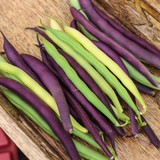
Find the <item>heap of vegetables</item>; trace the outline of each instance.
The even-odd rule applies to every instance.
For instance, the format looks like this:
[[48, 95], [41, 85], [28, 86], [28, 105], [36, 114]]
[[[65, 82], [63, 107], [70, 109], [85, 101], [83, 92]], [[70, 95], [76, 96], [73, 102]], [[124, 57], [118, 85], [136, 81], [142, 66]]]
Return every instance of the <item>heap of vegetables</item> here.
[[[0, 89], [12, 104], [23, 112], [45, 131], [63, 144], [71, 160], [81, 160], [80, 155], [86, 159], [97, 160], [117, 159], [115, 140], [115, 130], [121, 137], [128, 137], [122, 127], [130, 123], [133, 136], [138, 137], [140, 133], [138, 127], [140, 126], [148, 137], [153, 145], [160, 148], [160, 142], [142, 115], [147, 111], [147, 107], [139, 92], [143, 92], [151, 95], [155, 94], [154, 89], [159, 90], [159, 78], [151, 74], [139, 59], [158, 67], [159, 67], [159, 57], [160, 51], [143, 40], [129, 32], [99, 9], [89, 0], [70, 0], [70, 12], [74, 18], [70, 27], [66, 25], [60, 20], [63, 25], [63, 30], [58, 23], [48, 16], [51, 23], [51, 28], [47, 27], [41, 22], [42, 26], [31, 28], [38, 33], [37, 39], [42, 61], [32, 55], [24, 54], [19, 54], [1, 31], [4, 39], [4, 50], [10, 63], [9, 63], [0, 55], [0, 71], [4, 77], [0, 77], [0, 84], [6, 88], [0, 87]], [[92, 145], [105, 152], [105, 156], [81, 144], [72, 138], [71, 134], [80, 137]], [[119, 101], [118, 96], [122, 98], [126, 103], [129, 111], [129, 117], [123, 113], [123, 109]], [[113, 148], [108, 147], [103, 140], [101, 133], [104, 133], [109, 139]], [[143, 107], [139, 112], [135, 102], [136, 97]], [[43, 44], [39, 41], [38, 37], [42, 38]], [[124, 122], [122, 125], [119, 120]], [[78, 30], [80, 27], [82, 32]]]

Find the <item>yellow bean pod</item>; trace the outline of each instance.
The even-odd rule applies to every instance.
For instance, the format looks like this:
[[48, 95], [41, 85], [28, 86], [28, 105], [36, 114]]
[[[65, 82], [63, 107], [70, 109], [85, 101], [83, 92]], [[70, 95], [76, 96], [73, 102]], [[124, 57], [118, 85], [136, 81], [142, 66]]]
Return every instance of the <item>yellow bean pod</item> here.
[[81, 33], [73, 28], [72, 28], [68, 26], [64, 25], [64, 29], [66, 32], [68, 34], [77, 41], [87, 50], [92, 54], [107, 67], [113, 72], [132, 94], [137, 98], [144, 108], [144, 111], [142, 111], [143, 114], [146, 110], [146, 106], [145, 103], [136, 87], [133, 82], [125, 73], [116, 63], [103, 52], [96, 46], [86, 37]]

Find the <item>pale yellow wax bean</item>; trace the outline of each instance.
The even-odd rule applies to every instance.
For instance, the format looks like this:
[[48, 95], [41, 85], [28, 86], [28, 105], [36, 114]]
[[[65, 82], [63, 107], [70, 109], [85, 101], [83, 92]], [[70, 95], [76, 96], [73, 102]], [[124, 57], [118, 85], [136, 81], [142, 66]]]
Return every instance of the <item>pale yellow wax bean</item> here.
[[50, 17], [51, 16], [46, 15], [50, 20], [50, 27], [53, 28], [57, 30], [63, 31], [63, 30], [57, 21], [56, 21]]
[[[116, 94], [112, 88], [104, 78], [89, 64], [83, 57], [78, 54], [67, 44], [59, 39], [53, 34], [50, 31], [46, 30], [45, 29], [45, 33], [52, 39], [55, 44], [56, 44], [63, 50], [72, 57], [86, 70], [99, 86], [106, 95], [108, 95], [108, 96], [112, 101], [115, 106], [115, 107], [120, 108], [122, 108]], [[122, 111], [123, 113], [123, 110]]]
[[139, 101], [143, 106], [145, 109], [146, 107], [145, 103], [136, 87], [133, 82], [125, 73], [116, 63], [103, 52], [96, 46], [86, 37], [81, 33], [75, 29], [68, 26], [64, 25], [64, 29], [66, 32], [68, 34], [73, 38], [76, 40], [85, 48], [106, 66], [116, 75], [127, 88]]
[[[51, 108], [60, 116], [57, 105], [54, 98], [44, 89], [34, 80], [26, 73], [22, 70], [21, 69], [6, 62], [0, 62], [0, 70], [1, 70], [8, 73], [12, 74], [20, 79], [26, 87], [33, 91], [37, 96], [41, 99]], [[88, 130], [80, 125], [72, 116], [70, 116], [71, 120], [73, 126], [79, 130], [86, 133], [87, 131], [88, 133]]]

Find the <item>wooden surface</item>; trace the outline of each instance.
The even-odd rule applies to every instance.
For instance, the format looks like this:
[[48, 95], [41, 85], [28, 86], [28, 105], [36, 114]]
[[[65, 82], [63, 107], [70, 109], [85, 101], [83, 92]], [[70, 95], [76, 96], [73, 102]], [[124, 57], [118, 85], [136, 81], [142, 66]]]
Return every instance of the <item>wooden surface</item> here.
[[[65, 0], [47, 0], [43, 1], [37, 0], [29, 0], [25, 1], [17, 0], [13, 1], [9, 0], [0, 0], [0, 28], [9, 40], [15, 47], [19, 53], [28, 53], [40, 58], [39, 50], [32, 44], [36, 42], [36, 36], [30, 30], [24, 30], [25, 27], [32, 27], [35, 25], [40, 25], [40, 20], [41, 18], [44, 24], [49, 25], [49, 19], [43, 15], [47, 14], [56, 20], [58, 20], [58, 15], [68, 26], [72, 18]], [[4, 130], [13, 140], [29, 159], [34, 160], [42, 159], [44, 160], [48, 159], [61, 160], [69, 160], [64, 149], [60, 143], [54, 140], [38, 127], [28, 118], [15, 108], [1, 95], [0, 100], [0, 125]], [[107, 9], [106, 13], [114, 17], [131, 31], [143, 38], [152, 43], [160, 49], [160, 45], [159, 38], [160, 38], [159, 23], [160, 3], [156, 0], [147, 0], [143, 1], [135, 0], [127, 1], [129, 0], [104, 0], [94, 0], [93, 2], [98, 5], [99, 3], [103, 5], [105, 9]], [[119, 158], [119, 160], [149, 160], [156, 160], [160, 159], [160, 151], [155, 147], [133, 137], [133, 138], [124, 139], [117, 135], [116, 136], [116, 147]], [[148, 110], [144, 116], [160, 140], [160, 113], [156, 98], [142, 94], [144, 100], [148, 108]], [[160, 76], [159, 70], [149, 66], [147, 66], [151, 72], [159, 76]], [[0, 38], [0, 51], [3, 51], [3, 40], [1, 35]], [[131, 135], [130, 126], [123, 127], [127, 133]], [[145, 140], [148, 138], [144, 134], [139, 137]], [[137, 101], [137, 105], [140, 109], [142, 107]], [[160, 98], [160, 93], [157, 92], [158, 97]], [[106, 136], [105, 138], [106, 142], [108, 142]], [[87, 145], [85, 142], [81, 142]]]

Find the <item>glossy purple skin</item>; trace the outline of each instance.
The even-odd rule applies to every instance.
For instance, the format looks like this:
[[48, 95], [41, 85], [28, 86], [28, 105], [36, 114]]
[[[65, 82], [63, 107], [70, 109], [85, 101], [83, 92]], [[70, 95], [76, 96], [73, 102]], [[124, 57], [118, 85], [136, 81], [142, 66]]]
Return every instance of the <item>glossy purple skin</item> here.
[[[77, 63], [77, 61], [76, 61], [69, 55], [62, 50], [58, 49], [58, 51], [68, 62], [71, 66], [77, 73], [79, 77], [83, 80], [90, 89], [91, 91], [95, 93], [95, 94], [108, 109], [110, 111], [117, 121], [119, 121], [113, 110], [110, 105], [109, 100], [107, 97], [100, 88], [97, 84], [84, 68]], [[115, 129], [121, 136], [125, 136], [125, 133], [122, 127], [117, 127], [112, 123], [113, 124]]]
[[73, 17], [91, 34], [97, 38], [97, 39], [111, 47], [113, 50], [125, 59], [131, 64], [143, 75], [155, 86], [158, 87], [159, 85], [159, 83], [153, 79], [153, 78], [150, 73], [144, 65], [133, 55], [126, 49], [122, 46], [116, 42], [104, 33], [97, 28], [94, 24], [86, 19], [81, 12], [80, 12], [75, 8], [71, 6], [70, 9], [70, 11]]
[[46, 51], [47, 52], [45, 48], [43, 47], [42, 46], [41, 41], [40, 43], [39, 39], [37, 34], [37, 40], [39, 45], [35, 45], [38, 47], [39, 47], [41, 56], [43, 63], [55, 74], [53, 75], [57, 75], [55, 76], [60, 80], [58, 77], [58, 74], [55, 68], [53, 68], [53, 66], [49, 59], [48, 59], [47, 55]]
[[58, 52], [67, 60], [71, 67], [75, 70], [78, 75], [85, 83], [90, 89], [100, 100], [108, 109], [116, 119], [118, 122], [118, 119], [115, 114], [109, 103], [109, 101], [105, 94], [104, 93], [101, 89], [93, 79], [83, 67], [69, 55], [62, 50], [60, 49], [58, 49]]
[[[67, 99], [70, 103], [76, 112], [78, 113], [82, 120], [84, 124], [89, 131], [92, 135], [94, 139], [99, 145], [103, 150], [110, 158], [113, 157], [113, 156], [108, 149], [103, 141], [101, 137], [94, 126], [86, 113], [76, 100], [71, 94], [67, 94], [66, 93]], [[68, 91], [66, 90], [65, 90], [66, 92]]]
[[[111, 38], [119, 44], [125, 48], [131, 53], [135, 56], [148, 62], [156, 66], [160, 67], [160, 56], [156, 55], [153, 53], [147, 50], [139, 45], [135, 42], [131, 40], [126, 37], [121, 33], [113, 27], [97, 13], [92, 4], [91, 0], [79, 0], [80, 5], [82, 9], [84, 9], [87, 16], [92, 23], [100, 29], [100, 30]], [[153, 58], [150, 58], [151, 57]]]
[[[138, 123], [136, 119], [135, 120], [136, 114], [130, 106], [128, 106], [130, 120], [132, 133], [134, 136], [137, 136], [140, 132], [138, 128]], [[128, 92], [133, 102], [136, 104], [136, 100], [132, 93], [131, 94], [128, 90]]]
[[[43, 61], [47, 66], [58, 78], [62, 84], [61, 84], [64, 94], [65, 92], [66, 97], [67, 99], [67, 95], [66, 94], [72, 94], [70, 93], [65, 91], [67, 90], [63, 85], [65, 84], [60, 80], [60, 76], [59, 78], [57, 71], [53, 68], [53, 66], [50, 61], [47, 57], [45, 51], [42, 50], [41, 53], [42, 59]], [[74, 111], [70, 105], [69, 104], [69, 109], [70, 113], [74, 118], [77, 122], [83, 126], [84, 126], [84, 125], [78, 114]], [[94, 123], [93, 124], [94, 126], [99, 133], [101, 133], [102, 132], [100, 128]]]
[[4, 44], [3, 44], [5, 52], [9, 61], [14, 65], [20, 68], [24, 71], [38, 83], [45, 89], [46, 89], [46, 88], [39, 79], [26, 64], [23, 60], [20, 55], [14, 47], [6, 38], [2, 32], [1, 32], [3, 36], [4, 40]]
[[18, 95], [33, 107], [48, 124], [52, 130], [61, 142], [65, 148], [71, 160], [81, 160], [81, 158], [73, 142], [69, 133], [65, 131], [62, 124], [53, 111], [50, 107], [48, 107], [46, 103], [41, 100], [38, 96], [29, 89], [20, 83], [12, 79], [4, 77], [0, 77], [0, 84], [13, 92]]
[[58, 65], [52, 57], [48, 54], [48, 56], [52, 63], [54, 67], [57, 71], [59, 75], [63, 80], [67, 88], [78, 101], [80, 104], [84, 109], [90, 118], [92, 119], [95, 124], [99, 126], [102, 130], [106, 134], [113, 145], [114, 146], [115, 137], [115, 133], [112, 128], [107, 122], [100, 112], [86, 99], [83, 95], [67, 77], [65, 73]]
[[70, 24], [70, 27], [74, 28], [74, 29], [78, 30], [78, 28], [77, 21], [74, 19], [73, 19]]
[[160, 142], [158, 138], [153, 131], [150, 126], [146, 121], [144, 117], [142, 115], [141, 117], [142, 121], [146, 122], [148, 124], [145, 126], [141, 127], [142, 129], [150, 140], [152, 144], [158, 148], [160, 148]]
[[136, 82], [134, 82], [134, 83], [139, 91], [140, 92], [154, 96], [155, 94], [155, 93], [154, 89], [148, 87], [143, 85], [143, 84]]
[[129, 73], [126, 67], [118, 54], [108, 46], [104, 43], [99, 41], [92, 40], [92, 44], [93, 43], [101, 50], [115, 62], [119, 65], [124, 72], [130, 77]]
[[[41, 35], [47, 40], [51, 43], [57, 48], [59, 48], [49, 37], [48, 35], [41, 30], [36, 27], [30, 28], [31, 27], [27, 27], [26, 29], [30, 29], [40, 34]], [[41, 26], [37, 26], [40, 28], [45, 30], [45, 28]]]
[[[81, 119], [77, 112], [74, 112], [76, 111], [72, 108], [70, 102], [69, 104], [69, 109], [70, 113], [74, 118], [77, 122], [83, 126], [84, 126], [84, 124]], [[67, 96], [65, 97], [67, 98]], [[65, 93], [65, 95], [66, 95], [66, 94]], [[69, 99], [67, 99], [67, 100], [68, 100]]]
[[54, 98], [58, 107], [58, 108], [64, 129], [68, 132], [72, 131], [73, 129], [70, 119], [69, 109], [68, 104], [66, 100], [65, 96], [63, 92], [63, 90], [57, 78], [44, 63], [37, 58], [31, 55], [25, 54], [21, 54], [22, 59], [23, 59], [28, 66], [33, 70], [47, 88], [50, 92]]
[[[115, 52], [105, 44], [101, 42], [97, 41], [92, 41], [94, 44], [108, 56], [119, 65], [122, 70], [128, 75], [129, 78], [130, 76], [130, 75], [122, 60], [120, 58], [118, 54], [115, 53], [117, 52]], [[129, 107], [127, 103], [128, 110], [129, 108], [129, 113], [131, 126], [132, 134], [135, 136], [137, 136], [139, 133], [137, 120], [135, 118], [136, 113], [135, 115], [135, 113], [130, 106]], [[127, 90], [129, 94], [133, 101], [134, 103], [135, 101], [135, 97]]]
[[132, 33], [125, 28], [121, 25], [115, 20], [113, 19], [101, 10], [95, 5], [92, 3], [94, 8], [99, 15], [104, 19], [113, 27], [125, 36], [131, 40], [137, 43], [144, 48], [149, 51], [154, 53], [158, 55], [160, 55], [160, 51], [155, 47], [154, 46], [143, 39]]

